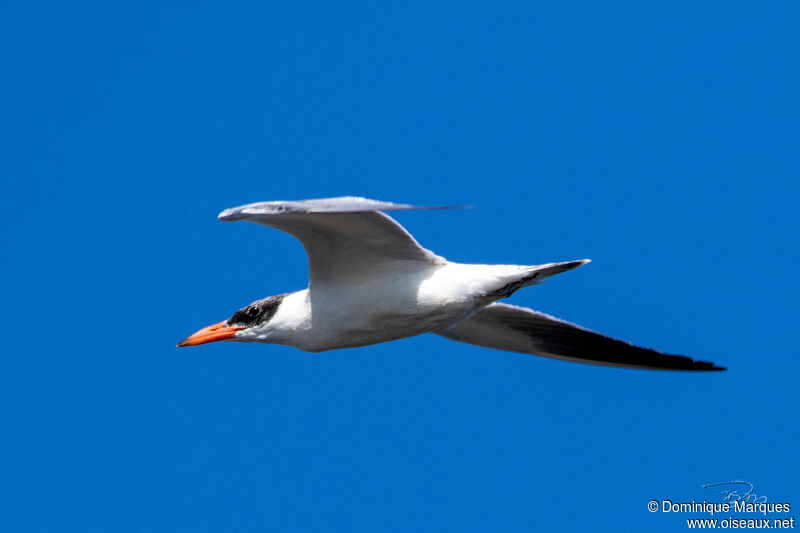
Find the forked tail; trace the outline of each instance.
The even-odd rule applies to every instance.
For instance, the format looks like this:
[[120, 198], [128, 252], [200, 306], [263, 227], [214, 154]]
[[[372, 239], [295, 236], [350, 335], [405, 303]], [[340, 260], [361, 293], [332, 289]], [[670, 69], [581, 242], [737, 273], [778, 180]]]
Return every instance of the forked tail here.
[[526, 267], [521, 267], [520, 276], [491, 293], [490, 296], [497, 298], [506, 298], [521, 288], [540, 283], [550, 276], [556, 275], [577, 268], [591, 261], [588, 259], [545, 264]]

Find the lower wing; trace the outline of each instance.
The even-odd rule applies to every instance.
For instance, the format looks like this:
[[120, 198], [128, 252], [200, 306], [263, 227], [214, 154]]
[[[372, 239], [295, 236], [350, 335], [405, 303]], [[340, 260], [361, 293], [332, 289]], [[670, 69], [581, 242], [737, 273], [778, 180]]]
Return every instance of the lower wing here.
[[685, 356], [665, 354], [652, 349], [644, 348], [599, 334], [562, 320], [530, 309], [499, 303], [493, 303], [451, 328], [435, 332], [439, 335], [458, 341], [496, 349], [520, 352], [566, 360], [600, 365], [651, 369], [705, 371], [726, 369], [709, 362], [695, 360]]

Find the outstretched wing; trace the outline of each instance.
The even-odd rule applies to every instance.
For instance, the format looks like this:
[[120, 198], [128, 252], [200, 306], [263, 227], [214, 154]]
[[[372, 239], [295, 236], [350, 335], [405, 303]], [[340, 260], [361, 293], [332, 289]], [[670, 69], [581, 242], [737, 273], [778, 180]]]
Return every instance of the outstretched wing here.
[[699, 361], [683, 356], [665, 354], [651, 349], [638, 347], [624, 341], [613, 339], [551, 316], [529, 309], [501, 303], [493, 303], [450, 329], [435, 332], [440, 335], [458, 341], [496, 349], [527, 353], [560, 359], [601, 365], [653, 369], [680, 370], [726, 370], [709, 362]]
[[334, 198], [293, 201], [276, 201], [255, 203], [225, 210], [218, 217], [224, 221], [244, 220], [281, 230], [297, 238], [305, 248], [309, 259], [310, 286], [347, 281], [364, 277], [419, 269], [432, 264], [445, 263], [444, 259], [424, 248], [397, 222], [380, 211], [435, 209], [448, 209], [453, 207], [422, 207], [351, 197]]

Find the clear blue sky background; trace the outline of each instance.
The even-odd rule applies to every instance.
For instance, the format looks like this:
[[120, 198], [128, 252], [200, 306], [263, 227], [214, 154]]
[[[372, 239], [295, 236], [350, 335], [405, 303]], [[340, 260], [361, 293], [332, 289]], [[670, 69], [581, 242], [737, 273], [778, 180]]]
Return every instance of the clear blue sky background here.
[[[800, 172], [800, 10], [795, 2], [735, 2], [716, 7], [693, 2], [664, 5], [556, 3], [375, 3], [142, 2], [34, 3], [7, 5], [0, 23], [2, 239], [0, 527], [3, 531], [494, 531], [683, 530], [682, 516], [648, 513], [649, 499], [700, 500], [714, 496], [701, 484], [736, 479], [752, 480], [759, 494], [800, 507], [798, 484], [798, 176]], [[313, 356], [287, 347], [223, 343], [178, 351], [176, 341], [257, 298], [306, 287], [306, 258], [298, 242], [276, 230], [215, 220], [220, 209], [254, 201], [348, 195], [419, 204], [473, 204], [469, 211], [400, 213], [397, 217], [423, 245], [454, 261], [534, 263], [590, 257], [592, 264], [516, 294], [511, 300], [630, 341], [723, 364], [727, 373], [696, 374], [610, 369], [477, 348], [430, 336]]]

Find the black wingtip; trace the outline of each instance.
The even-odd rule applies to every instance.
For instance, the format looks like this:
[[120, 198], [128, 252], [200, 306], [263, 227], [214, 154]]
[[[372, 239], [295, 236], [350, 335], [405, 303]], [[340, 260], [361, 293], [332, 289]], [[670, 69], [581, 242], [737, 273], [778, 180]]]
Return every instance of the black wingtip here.
[[719, 366], [712, 362], [692, 360], [688, 366], [683, 366], [672, 368], [675, 370], [704, 371], [726, 371], [728, 367]]

